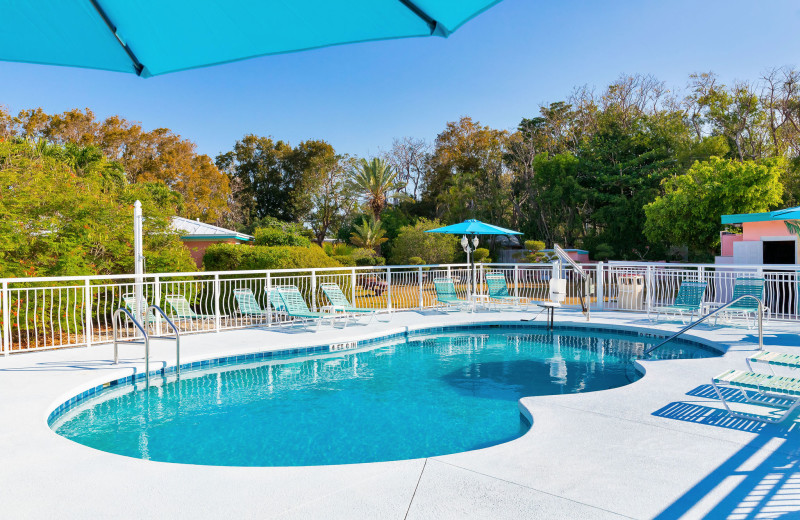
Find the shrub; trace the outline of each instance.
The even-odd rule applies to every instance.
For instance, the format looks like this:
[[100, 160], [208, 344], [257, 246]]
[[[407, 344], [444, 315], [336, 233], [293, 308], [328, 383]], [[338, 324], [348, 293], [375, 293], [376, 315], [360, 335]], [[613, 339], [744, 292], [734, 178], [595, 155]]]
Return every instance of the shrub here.
[[366, 266], [385, 265], [385, 258], [378, 256], [374, 250], [365, 248], [359, 248], [352, 251], [351, 257], [357, 266]]
[[207, 270], [249, 270], [339, 267], [343, 265], [332, 257], [328, 257], [320, 247], [313, 245], [309, 247], [287, 246], [251, 246], [231, 244], [214, 244], [209, 246], [204, 255], [203, 264]]
[[355, 260], [352, 256], [346, 255], [332, 255], [331, 258], [337, 261], [342, 265], [348, 267], [353, 267], [357, 265]]
[[482, 262], [489, 263], [492, 261], [488, 258], [490, 253], [487, 248], [477, 248], [473, 253], [474, 262], [478, 263]]
[[454, 235], [444, 234], [426, 233], [425, 231], [442, 226], [438, 220], [429, 220], [422, 218], [413, 226], [406, 226], [402, 227], [392, 246], [392, 263], [399, 265], [409, 265], [411, 257], [416, 257], [422, 259], [424, 263], [432, 264], [453, 263], [458, 240]]
[[294, 229], [287, 230], [277, 227], [268, 227], [264, 228], [257, 228], [254, 233], [255, 241], [255, 245], [260, 246], [290, 246], [309, 247], [311, 242], [308, 238], [300, 234]]
[[408, 259], [408, 264], [411, 265], [420, 265], [424, 264], [424, 260], [421, 257], [415, 256]]

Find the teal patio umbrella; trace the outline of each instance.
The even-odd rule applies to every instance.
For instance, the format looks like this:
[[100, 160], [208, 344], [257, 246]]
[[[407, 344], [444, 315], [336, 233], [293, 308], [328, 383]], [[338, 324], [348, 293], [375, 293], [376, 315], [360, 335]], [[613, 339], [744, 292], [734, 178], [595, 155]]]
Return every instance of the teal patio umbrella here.
[[473, 219], [469, 219], [460, 223], [433, 229], [425, 232], [430, 233], [438, 233], [462, 235], [461, 246], [467, 254], [470, 265], [470, 273], [471, 281], [470, 286], [471, 292], [474, 292], [475, 277], [474, 274], [474, 256], [470, 257], [470, 253], [474, 252], [478, 245], [478, 235], [520, 235], [524, 233], [489, 224]]
[[446, 37], [467, 21], [501, 0], [119, 0], [0, 0], [0, 60], [80, 67], [132, 73], [145, 77], [266, 55], [292, 52], [339, 44], [411, 37], [434, 36]]

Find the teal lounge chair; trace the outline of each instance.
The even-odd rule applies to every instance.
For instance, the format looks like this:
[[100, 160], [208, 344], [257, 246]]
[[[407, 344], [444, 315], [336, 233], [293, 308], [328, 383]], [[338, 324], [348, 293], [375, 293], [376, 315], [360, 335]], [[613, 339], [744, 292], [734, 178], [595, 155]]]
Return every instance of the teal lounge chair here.
[[216, 315], [208, 315], [198, 314], [192, 309], [190, 304], [184, 296], [180, 294], [165, 295], [165, 301], [172, 309], [176, 318], [183, 320], [193, 320], [214, 319]]
[[454, 282], [448, 278], [437, 278], [433, 280], [438, 302], [450, 307], [453, 306], [458, 308], [463, 307], [471, 307], [471, 303], [467, 300], [459, 298], [456, 292]]
[[[737, 418], [748, 419], [771, 423], [777, 423], [785, 420], [800, 403], [800, 379], [739, 370], [728, 370], [712, 379], [712, 385], [718, 397], [730, 415]], [[747, 403], [776, 408], [785, 408], [785, 412], [777, 416], [764, 416], [750, 413], [736, 412], [730, 406], [720, 387], [731, 387], [737, 389], [743, 396]], [[789, 404], [779, 403], [774, 399], [765, 402], [764, 398], [777, 398]], [[751, 398], [747, 391], [755, 393], [761, 400]]]
[[795, 354], [772, 352], [774, 351], [760, 351], [754, 355], [750, 356], [745, 359], [751, 372], [756, 372], [753, 368], [753, 363], [758, 363], [767, 365], [773, 375], [774, 373], [773, 366], [779, 366], [794, 370], [800, 369], [800, 355]]
[[[137, 316], [137, 320], [139, 319], [137, 313], [135, 293], [126, 293], [122, 295], [122, 299], [126, 307], [133, 316]], [[151, 310], [146, 317], [148, 323], [164, 322], [164, 319], [156, 316], [155, 311]], [[145, 309], [150, 306], [145, 298], [144, 305]]]
[[504, 274], [488, 274], [485, 278], [488, 289], [488, 294], [489, 302], [493, 302], [501, 304], [510, 304], [519, 307], [524, 301], [526, 308], [529, 304], [530, 300], [525, 297], [519, 297], [510, 295], [508, 289], [506, 278]]
[[690, 320], [696, 312], [699, 317], [707, 284], [706, 282], [683, 282], [680, 286], [673, 305], [653, 307], [652, 311], [656, 313], [656, 322], [661, 314], [672, 314], [681, 316], [681, 321], [685, 323], [684, 316], [688, 316]]
[[238, 308], [238, 312], [241, 316], [250, 317], [259, 317], [266, 318], [269, 313], [262, 309], [251, 289], [247, 288], [240, 288], [238, 289], [234, 289], [233, 294]]
[[[756, 322], [758, 311], [758, 303], [749, 298], [736, 303], [721, 311], [715, 315], [715, 326], [720, 317], [727, 319], [738, 317], [745, 318], [748, 328], [754, 327]], [[733, 294], [731, 301], [743, 296], [748, 295], [754, 296], [763, 302], [765, 280], [762, 278], [737, 278], [734, 283]], [[769, 317], [769, 310], [765, 305], [762, 310]], [[753, 317], [752, 325], [748, 318]]]
[[329, 302], [328, 308], [335, 312], [341, 312], [351, 316], [364, 315], [368, 315], [370, 323], [377, 314], [377, 310], [373, 309], [358, 308], [352, 305], [343, 292], [338, 284], [332, 283], [321, 283], [320, 287]]
[[302, 295], [297, 287], [292, 285], [286, 285], [284, 286], [278, 286], [275, 288], [282, 301], [286, 313], [289, 317], [294, 318], [301, 323], [306, 325], [308, 321], [316, 320], [318, 328], [325, 319], [329, 319], [332, 326], [336, 318], [345, 318], [344, 323], [346, 327], [346, 315], [342, 314], [323, 312], [314, 312], [309, 309]]

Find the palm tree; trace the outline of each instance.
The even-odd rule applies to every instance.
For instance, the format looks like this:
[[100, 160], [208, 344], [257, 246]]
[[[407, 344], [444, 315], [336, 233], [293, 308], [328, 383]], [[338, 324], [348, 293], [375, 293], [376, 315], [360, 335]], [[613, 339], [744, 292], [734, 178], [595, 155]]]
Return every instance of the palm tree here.
[[380, 214], [386, 206], [389, 198], [396, 195], [402, 187], [397, 181], [397, 172], [387, 163], [381, 159], [374, 157], [371, 161], [361, 158], [360, 168], [351, 171], [351, 184], [358, 191], [362, 193], [371, 212], [376, 220], [380, 218]]
[[350, 239], [351, 243], [359, 247], [375, 250], [378, 254], [380, 251], [380, 245], [389, 239], [384, 237], [385, 231], [381, 226], [381, 220], [368, 217], [362, 220], [361, 224], [354, 227], [354, 231], [351, 235]]

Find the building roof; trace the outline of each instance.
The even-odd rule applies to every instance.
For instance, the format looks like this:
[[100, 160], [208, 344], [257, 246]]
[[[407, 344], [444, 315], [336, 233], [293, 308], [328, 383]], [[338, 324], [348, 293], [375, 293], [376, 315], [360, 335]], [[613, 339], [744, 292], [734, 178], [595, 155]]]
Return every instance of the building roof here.
[[182, 240], [212, 240], [235, 239], [242, 241], [249, 241], [254, 240], [252, 236], [228, 229], [201, 222], [198, 220], [192, 220], [180, 217], [173, 217], [172, 222], [172, 227], [179, 232]]
[[721, 224], [737, 224], [751, 222], [776, 221], [800, 219], [800, 207], [795, 207], [769, 212], [744, 214], [722, 215], [721, 220]]

